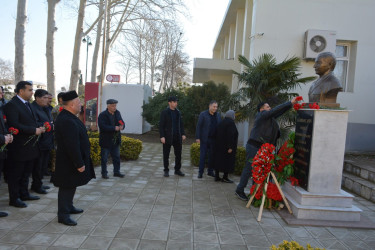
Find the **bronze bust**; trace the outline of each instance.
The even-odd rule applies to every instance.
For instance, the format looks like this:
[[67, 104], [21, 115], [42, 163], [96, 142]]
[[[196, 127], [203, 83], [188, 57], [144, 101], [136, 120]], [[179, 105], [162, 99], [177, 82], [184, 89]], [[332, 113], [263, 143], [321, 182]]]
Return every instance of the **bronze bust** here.
[[315, 61], [314, 68], [315, 68], [315, 72], [319, 75], [319, 79], [313, 82], [312, 86], [310, 87], [308, 95], [309, 97], [309, 102], [318, 102], [322, 104], [332, 104], [336, 103], [337, 96], [338, 92], [342, 91], [342, 86], [337, 77], [332, 73], [336, 65], [336, 59], [334, 54], [330, 52], [324, 52], [319, 54]]

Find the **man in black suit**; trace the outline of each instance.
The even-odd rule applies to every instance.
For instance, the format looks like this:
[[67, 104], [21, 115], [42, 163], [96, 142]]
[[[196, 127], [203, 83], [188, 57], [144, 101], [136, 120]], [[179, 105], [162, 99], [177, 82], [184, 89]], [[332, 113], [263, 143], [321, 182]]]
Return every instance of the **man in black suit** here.
[[[8, 133], [3, 117], [3, 113], [1, 107], [0, 110], [0, 147], [2, 147], [12, 142], [13, 141], [13, 137], [12, 135]], [[1, 175], [4, 165], [4, 161], [7, 155], [6, 153], [6, 149], [5, 149], [1, 152], [0, 153], [0, 178], [1, 180]], [[5, 212], [0, 212], [0, 217], [6, 217], [8, 214]], [[4, 92], [0, 91], [0, 101], [3, 97], [3, 93]]]
[[107, 109], [99, 114], [98, 123], [100, 131], [99, 144], [101, 148], [101, 168], [102, 178], [108, 179], [107, 165], [108, 155], [111, 154], [114, 169], [113, 170], [114, 176], [122, 178], [125, 176], [120, 171], [120, 153], [121, 135], [120, 131], [125, 128], [125, 124], [122, 118], [120, 113], [117, 109], [117, 105], [118, 101], [114, 99], [110, 99], [106, 101], [107, 105]]
[[82, 213], [84, 210], [73, 207], [73, 201], [74, 195], [77, 187], [87, 184], [95, 175], [90, 156], [90, 144], [85, 126], [78, 118], [77, 116], [81, 109], [81, 103], [75, 91], [68, 91], [62, 97], [63, 105], [64, 109], [58, 115], [55, 122], [55, 137], [57, 145], [55, 172], [52, 176], [52, 181], [55, 186], [59, 187], [58, 196], [58, 222], [70, 226], [74, 226], [78, 223], [70, 218], [70, 214], [75, 214]]
[[[29, 177], [36, 160], [39, 156], [39, 150], [38, 145], [33, 145], [38, 136], [45, 132], [45, 129], [37, 124], [34, 112], [29, 102], [29, 101], [33, 94], [33, 86], [31, 82], [21, 81], [16, 85], [15, 91], [16, 95], [5, 105], [4, 112], [7, 118], [8, 127], [13, 127], [19, 130], [19, 134], [15, 136], [13, 143], [8, 146], [8, 153], [9, 163], [7, 169], [7, 173], [9, 196], [9, 205], [22, 208], [27, 207], [26, 200], [36, 200], [40, 198], [37, 196], [30, 195], [28, 189]], [[30, 137], [35, 135], [33, 139], [29, 141]]]
[[45, 109], [48, 105], [48, 99], [49, 93], [45, 90], [41, 89], [37, 89], [34, 95], [35, 101], [31, 105], [33, 108], [36, 118], [38, 126], [44, 126], [44, 122], [48, 122], [52, 129], [42, 134], [38, 141], [38, 145], [40, 150], [40, 155], [33, 168], [32, 173], [32, 181], [31, 190], [37, 193], [42, 194], [48, 194], [44, 187], [42, 181], [44, 172], [47, 171], [50, 150], [54, 149], [54, 142], [52, 124], [52, 117], [47, 113]]

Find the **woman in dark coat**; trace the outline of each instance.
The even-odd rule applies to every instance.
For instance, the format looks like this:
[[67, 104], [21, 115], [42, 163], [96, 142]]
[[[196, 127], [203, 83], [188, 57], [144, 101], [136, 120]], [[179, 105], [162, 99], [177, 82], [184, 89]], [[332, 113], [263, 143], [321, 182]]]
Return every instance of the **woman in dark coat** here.
[[[215, 155], [215, 161], [214, 168], [216, 173], [215, 176], [215, 181], [220, 181], [228, 183], [233, 183], [233, 181], [228, 178], [228, 174], [234, 172], [235, 159], [237, 147], [238, 139], [238, 131], [234, 121], [235, 117], [235, 113], [232, 109], [225, 113], [225, 119], [218, 125], [217, 130], [216, 138]], [[224, 173], [222, 180], [219, 175], [219, 171]]]

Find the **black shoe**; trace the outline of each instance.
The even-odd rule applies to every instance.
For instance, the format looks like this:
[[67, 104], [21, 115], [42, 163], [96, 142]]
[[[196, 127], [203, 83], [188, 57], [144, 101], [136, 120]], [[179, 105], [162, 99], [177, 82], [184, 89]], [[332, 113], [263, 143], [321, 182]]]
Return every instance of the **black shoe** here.
[[19, 198], [23, 201], [32, 200], [38, 200], [41, 198], [38, 196], [30, 195], [28, 196]]
[[198, 177], [200, 180], [203, 176], [203, 174], [199, 173], [198, 176]]
[[233, 183], [233, 181], [227, 178], [222, 178], [222, 182], [227, 183]]
[[245, 193], [244, 192], [240, 192], [236, 190], [235, 193], [239, 199], [243, 200], [244, 201], [248, 201], [249, 200]]
[[58, 219], [58, 223], [61, 223], [68, 226], [76, 226], [77, 224], [78, 223], [70, 218], [65, 218], [67, 219]]
[[164, 171], [164, 177], [169, 177], [169, 171]]
[[70, 212], [70, 214], [79, 214], [84, 212], [84, 210], [82, 209], [76, 208], [74, 207]]
[[180, 170], [176, 170], [174, 173], [175, 175], [184, 176], [186, 175]]
[[27, 207], [27, 204], [18, 198], [14, 201], [10, 201], [9, 204], [11, 206], [17, 207], [19, 208], [23, 208]]
[[212, 172], [208, 172], [207, 175], [213, 177], [215, 177], [215, 174]]
[[8, 213], [4, 212], [0, 212], [0, 217], [4, 217], [8, 216]]
[[222, 181], [222, 178], [218, 177], [220, 176], [215, 176], [215, 182], [217, 182]]
[[105, 179], [109, 179], [108, 175], [102, 175], [102, 178]]
[[42, 175], [45, 176], [51, 176], [51, 173], [50, 172], [46, 172]]
[[50, 186], [44, 185], [42, 185], [42, 188], [45, 189], [50, 189]]
[[31, 190], [35, 192], [35, 193], [42, 194], [47, 194], [47, 191], [45, 189], [41, 188], [32, 188]]
[[117, 177], [124, 178], [125, 175], [120, 173], [114, 173], [114, 177]]

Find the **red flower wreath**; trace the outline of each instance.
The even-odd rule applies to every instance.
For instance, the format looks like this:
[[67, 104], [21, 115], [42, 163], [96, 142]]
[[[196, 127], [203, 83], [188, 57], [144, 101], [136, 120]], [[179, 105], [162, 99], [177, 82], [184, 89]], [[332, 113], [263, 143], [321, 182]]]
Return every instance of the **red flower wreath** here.
[[264, 143], [258, 151], [256, 156], [253, 159], [252, 168], [252, 173], [253, 179], [255, 183], [259, 184], [263, 183], [268, 174], [271, 170], [275, 156], [274, 157], [275, 146], [271, 144], [267, 143]]

